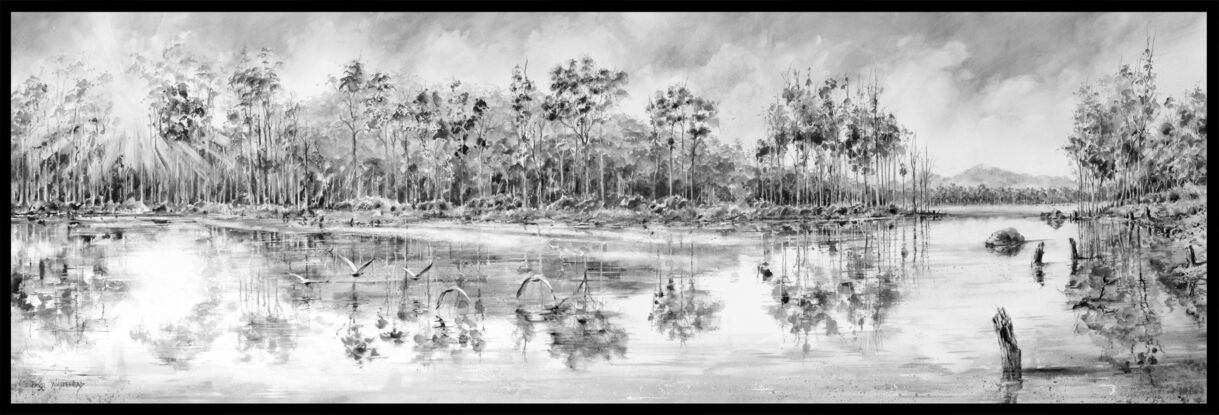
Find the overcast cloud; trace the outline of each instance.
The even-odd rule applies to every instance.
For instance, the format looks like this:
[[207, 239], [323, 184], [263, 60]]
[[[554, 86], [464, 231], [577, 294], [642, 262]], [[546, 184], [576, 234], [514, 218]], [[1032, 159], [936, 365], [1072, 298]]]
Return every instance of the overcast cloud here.
[[561, 61], [586, 54], [604, 65], [628, 71], [631, 81], [621, 111], [641, 117], [649, 93], [683, 80], [697, 93], [722, 102], [720, 137], [751, 145], [766, 133], [761, 113], [779, 91], [785, 70], [812, 70], [815, 78], [838, 74], [877, 76], [885, 91], [881, 102], [927, 143], [939, 174], [954, 174], [980, 162], [1024, 173], [1066, 175], [1071, 171], [1060, 149], [1070, 130], [1074, 91], [1086, 80], [1096, 78], [1138, 58], [1147, 35], [1155, 35], [1159, 85], [1163, 93], [1178, 94], [1196, 85], [1206, 86], [1206, 19], [1202, 13], [1130, 14], [921, 14], [901, 13], [665, 14], [653, 13], [563, 14], [346, 13], [322, 14], [139, 13], [135, 14], [80, 13], [76, 14], [12, 14], [11, 86], [42, 70], [48, 57], [60, 54], [81, 57], [105, 69], [114, 66], [127, 53], [156, 51], [185, 32], [190, 46], [202, 54], [229, 54], [242, 48], [271, 47], [285, 59], [283, 78], [286, 89], [302, 97], [316, 95], [344, 61], [360, 57], [374, 70], [410, 72], [427, 81], [459, 80], [476, 84], [506, 86], [512, 66], [528, 60], [530, 76], [544, 79], [545, 70]]

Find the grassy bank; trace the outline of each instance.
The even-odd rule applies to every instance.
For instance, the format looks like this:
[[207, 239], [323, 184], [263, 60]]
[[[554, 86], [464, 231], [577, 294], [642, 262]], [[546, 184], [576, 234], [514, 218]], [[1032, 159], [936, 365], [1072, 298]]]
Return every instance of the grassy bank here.
[[25, 216], [31, 220], [44, 220], [56, 218], [88, 218], [94, 216], [123, 215], [174, 215], [271, 220], [277, 220], [288, 226], [325, 229], [343, 227], [392, 227], [427, 221], [485, 222], [518, 224], [545, 223], [559, 223], [575, 226], [646, 227], [650, 225], [697, 226], [776, 221], [815, 220], [856, 220], [908, 216], [914, 212], [892, 205], [881, 207], [842, 204], [823, 207], [778, 206], [764, 202], [751, 205], [725, 204], [695, 206], [679, 196], [652, 201], [635, 198], [624, 199], [614, 204], [601, 203], [591, 199], [582, 201], [565, 198], [541, 209], [523, 207], [513, 198], [499, 198], [472, 201], [463, 206], [452, 206], [442, 201], [430, 201], [411, 204], [398, 203], [378, 196], [338, 202], [332, 209], [312, 209], [270, 205], [241, 205], [210, 203], [178, 205], [163, 203], [152, 206], [133, 200], [118, 204], [91, 206], [59, 204], [35, 204], [31, 206], [12, 206], [11, 217]]
[[1162, 232], [1178, 242], [1198, 247], [1200, 255], [1206, 252], [1207, 191], [1205, 186], [1188, 186], [1181, 188], [1151, 194], [1142, 198], [1138, 202], [1112, 207], [1102, 212], [1105, 216], [1131, 220], [1140, 225], [1149, 227]]

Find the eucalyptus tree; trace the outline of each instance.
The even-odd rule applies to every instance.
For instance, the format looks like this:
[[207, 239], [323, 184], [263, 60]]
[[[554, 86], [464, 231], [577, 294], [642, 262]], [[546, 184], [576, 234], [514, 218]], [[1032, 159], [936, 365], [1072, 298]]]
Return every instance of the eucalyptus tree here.
[[[839, 196], [841, 195], [840, 165], [845, 149], [842, 132], [846, 120], [848, 99], [846, 95], [846, 87], [848, 83], [846, 77], [841, 80], [832, 77], [825, 79], [817, 91], [820, 118], [816, 124], [824, 138], [821, 147], [826, 156], [828, 175], [832, 179], [838, 177], [834, 184]], [[832, 203], [837, 203], [833, 191], [827, 199]], [[819, 164], [818, 172], [822, 171]]]
[[[527, 64], [523, 67], [518, 65], [513, 68], [509, 90], [512, 114], [512, 121], [518, 145], [516, 156], [512, 159], [513, 164], [520, 167], [521, 181], [521, 194], [522, 202], [528, 205], [530, 199], [528, 193], [528, 169], [531, 164], [536, 177], [539, 173], [538, 152], [537, 148], [542, 138], [542, 125], [537, 115], [539, 111], [537, 92], [534, 82], [527, 77]], [[537, 206], [541, 206], [541, 180], [538, 180], [539, 189], [536, 193], [538, 197]], [[530, 134], [536, 125], [538, 131], [531, 141]]]
[[695, 170], [698, 146], [699, 140], [704, 140], [711, 135], [713, 127], [718, 124], [718, 107], [716, 102], [700, 97], [696, 97], [689, 102], [690, 114], [690, 122], [687, 131], [691, 138], [690, 145], [690, 163], [688, 169], [689, 194], [688, 199], [694, 200], [696, 196], [695, 192], [696, 188]]
[[446, 165], [449, 178], [448, 187], [450, 195], [457, 193], [456, 197], [449, 196], [451, 200], [464, 204], [465, 183], [463, 179], [466, 166], [465, 158], [471, 149], [469, 140], [471, 133], [477, 133], [477, 127], [487, 114], [488, 106], [484, 98], [472, 96], [470, 92], [460, 90], [461, 81], [453, 81], [449, 87], [449, 92], [443, 101], [443, 105], [436, 115], [437, 128], [435, 138], [441, 141], [442, 146], [449, 143], [453, 152], [445, 154], [436, 154], [447, 161]]
[[786, 78], [786, 83], [781, 93], [779, 102], [773, 105], [782, 106], [782, 111], [778, 111], [771, 121], [787, 124], [774, 130], [784, 135], [796, 149], [796, 159], [794, 165], [796, 167], [795, 204], [807, 203], [806, 196], [810, 193], [806, 182], [802, 189], [801, 182], [805, 177], [810, 155], [818, 151], [828, 138], [829, 129], [825, 127], [826, 121], [818, 101], [818, 97], [810, 73], [802, 80], [798, 71], [793, 71], [790, 78]]
[[412, 181], [411, 187], [415, 188], [416, 197], [421, 197], [426, 194], [429, 199], [437, 199], [437, 184], [436, 180], [440, 159], [437, 154], [437, 138], [440, 128], [439, 121], [444, 103], [437, 90], [432, 89], [423, 89], [410, 102], [401, 104], [396, 114], [407, 126], [408, 133], [403, 135], [403, 147], [408, 159], [411, 154], [409, 150], [409, 141], [412, 131], [420, 143], [420, 150], [418, 154], [418, 163], [410, 164], [407, 169], [407, 174], [418, 172], [423, 176], [417, 181]]
[[1119, 203], [1141, 200], [1146, 193], [1194, 183], [1205, 184], [1205, 94], [1199, 89], [1190, 92], [1179, 102], [1171, 97], [1161, 101], [1158, 97], [1152, 60], [1153, 54], [1149, 43], [1136, 67], [1121, 65], [1115, 73], [1082, 86], [1077, 94], [1078, 100], [1074, 113], [1074, 128], [1064, 149], [1073, 160], [1080, 183], [1080, 194], [1087, 188], [1091, 206], [1081, 206], [1081, 210], [1092, 212], [1098, 208], [1097, 202]]
[[[673, 106], [670, 102], [669, 96], [672, 95], [666, 91], [657, 91], [654, 98], [649, 99], [646, 109], [652, 129], [653, 142], [663, 142], [668, 151], [668, 161], [667, 165], [668, 169], [668, 191], [667, 195], [673, 195], [673, 160], [672, 155], [675, 142], [670, 126], [673, 116], [671, 116]], [[662, 131], [670, 129], [670, 134], [666, 135], [662, 135]], [[663, 140], [659, 139], [664, 136]]]
[[270, 185], [269, 173], [276, 165], [276, 155], [270, 153], [275, 149], [277, 140], [275, 123], [280, 111], [276, 99], [282, 88], [278, 72], [282, 69], [282, 63], [272, 51], [264, 48], [254, 53], [242, 51], [238, 65], [228, 79], [228, 84], [238, 100], [234, 113], [230, 114], [230, 121], [235, 121], [240, 126], [235, 137], [245, 148], [244, 158], [249, 169], [247, 185], [247, 190], [252, 203], [268, 203], [267, 196]]
[[393, 176], [396, 169], [393, 163], [392, 137], [388, 136], [386, 131], [394, 120], [395, 105], [391, 101], [391, 94], [395, 86], [388, 74], [378, 72], [369, 76], [364, 86], [366, 92], [362, 102], [363, 110], [364, 130], [369, 132], [381, 144], [384, 151], [383, 174], [377, 178], [380, 182], [380, 194], [384, 196], [389, 194], [394, 185]]
[[586, 56], [579, 60], [571, 59], [565, 64], [556, 65], [550, 72], [551, 84], [551, 94], [546, 97], [542, 105], [547, 120], [556, 122], [568, 129], [578, 141], [584, 156], [584, 171], [585, 181], [582, 191], [586, 196], [589, 192], [590, 183], [589, 168], [591, 156], [588, 151], [593, 129], [605, 121], [610, 111], [627, 93], [623, 87], [629, 82], [626, 72], [597, 67], [593, 59]]
[[[211, 63], [188, 51], [181, 39], [175, 39], [161, 53], [150, 58], [140, 54], [135, 55], [126, 69], [126, 75], [137, 77], [146, 93], [139, 102], [146, 112], [142, 114], [148, 122], [141, 129], [117, 131], [116, 141], [123, 143], [109, 150], [105, 163], [109, 164], [121, 156], [131, 190], [142, 200], [149, 198], [165, 201], [172, 195], [178, 196], [179, 201], [184, 201], [185, 178], [190, 176], [195, 188], [200, 187], [198, 178], [211, 168], [209, 164], [224, 157], [219, 154], [224, 143], [217, 134], [212, 134], [211, 116], [215, 99], [221, 93], [223, 80]], [[131, 118], [139, 115], [125, 114]]]
[[785, 203], [783, 185], [783, 166], [782, 162], [787, 149], [793, 140], [793, 135], [792, 127], [794, 123], [791, 120], [792, 116], [780, 98], [768, 108], [766, 115], [767, 129], [770, 142], [765, 148], [764, 155], [770, 155], [775, 163], [774, 170], [776, 175], [775, 190], [775, 203], [780, 204]]

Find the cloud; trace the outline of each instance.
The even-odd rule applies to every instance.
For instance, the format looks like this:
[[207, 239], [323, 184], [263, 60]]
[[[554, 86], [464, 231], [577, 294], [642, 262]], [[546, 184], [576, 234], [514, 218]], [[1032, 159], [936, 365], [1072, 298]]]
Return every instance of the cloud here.
[[268, 47], [278, 52], [286, 63], [281, 76], [287, 90], [307, 99], [329, 87], [326, 80], [351, 59], [361, 58], [371, 70], [407, 74], [429, 84], [459, 79], [468, 84], [506, 88], [512, 66], [529, 61], [529, 74], [543, 86], [550, 66], [588, 54], [600, 64], [630, 73], [629, 95], [618, 108], [629, 115], [642, 116], [648, 95], [673, 83], [686, 82], [696, 93], [721, 102], [721, 138], [750, 145], [765, 134], [763, 111], [780, 90], [784, 72], [810, 69], [816, 79], [840, 75], [875, 76], [885, 89], [882, 103], [926, 143], [940, 173], [951, 174], [980, 163], [1036, 174], [1069, 174], [1069, 166], [1059, 149], [1070, 129], [1073, 94], [1084, 81], [1096, 78], [1138, 58], [1147, 35], [1155, 35], [1159, 83], [1163, 94], [1178, 94], [1195, 85], [1206, 86], [1206, 18], [1200, 13], [1129, 14], [1043, 13], [466, 13], [138, 13], [12, 14], [11, 86], [44, 69], [53, 54], [76, 56], [108, 69], [133, 52], [155, 53], [174, 37], [188, 31], [192, 49], [205, 57], [230, 60], [239, 49]]

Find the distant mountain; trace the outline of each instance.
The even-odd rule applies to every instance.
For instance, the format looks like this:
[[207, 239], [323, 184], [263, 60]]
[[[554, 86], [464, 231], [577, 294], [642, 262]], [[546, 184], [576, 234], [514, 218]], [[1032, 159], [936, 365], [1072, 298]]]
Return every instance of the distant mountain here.
[[965, 187], [975, 187], [981, 184], [991, 188], [1005, 187], [1024, 188], [1038, 187], [1043, 188], [1076, 188], [1076, 183], [1069, 177], [1041, 175], [1032, 175], [1017, 173], [991, 166], [979, 164], [951, 177], [944, 177], [933, 173], [929, 180], [928, 187], [950, 186], [954, 184]]

